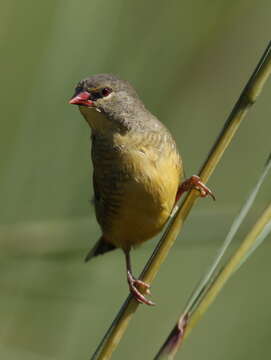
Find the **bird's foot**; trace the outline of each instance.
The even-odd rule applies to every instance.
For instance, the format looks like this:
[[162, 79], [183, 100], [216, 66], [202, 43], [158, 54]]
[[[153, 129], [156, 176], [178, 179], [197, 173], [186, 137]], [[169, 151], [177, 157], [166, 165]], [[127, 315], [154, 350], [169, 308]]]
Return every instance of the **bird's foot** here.
[[131, 293], [138, 302], [144, 304], [152, 306], [156, 304], [150, 300], [149, 300], [140, 292], [139, 288], [142, 288], [145, 293], [149, 295], [150, 295], [150, 285], [138, 279], [135, 279], [131, 273], [132, 272], [128, 271], [127, 276], [129, 286], [130, 290]]
[[189, 191], [192, 189], [195, 189], [199, 191], [201, 197], [205, 197], [210, 196], [215, 200], [215, 197], [211, 190], [202, 182], [199, 176], [195, 175], [193, 175], [182, 183], [179, 188], [177, 194], [176, 198], [176, 202], [178, 201], [180, 197], [184, 192]]

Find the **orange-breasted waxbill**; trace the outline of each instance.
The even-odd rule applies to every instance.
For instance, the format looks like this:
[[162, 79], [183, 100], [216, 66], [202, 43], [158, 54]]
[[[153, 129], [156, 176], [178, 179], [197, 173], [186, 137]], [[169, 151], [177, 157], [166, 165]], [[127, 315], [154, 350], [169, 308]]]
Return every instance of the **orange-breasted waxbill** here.
[[151, 238], [161, 231], [168, 219], [177, 200], [182, 192], [194, 187], [200, 190], [201, 196], [213, 195], [197, 176], [193, 176], [184, 182], [184, 176], [182, 162], [173, 138], [164, 125], [146, 108], [134, 89], [128, 82], [110, 74], [98, 74], [80, 81], [76, 87], [74, 95], [69, 104], [76, 104], [89, 125], [91, 129], [92, 148], [91, 153], [94, 168], [93, 177], [96, 216], [102, 231], [101, 237], [87, 255], [86, 260], [116, 248], [121, 248], [125, 253], [128, 283], [132, 294], [139, 302], [151, 305], [155, 304], [145, 297], [139, 288], [143, 289], [149, 294], [149, 285], [135, 278], [131, 271], [130, 252], [131, 248]]

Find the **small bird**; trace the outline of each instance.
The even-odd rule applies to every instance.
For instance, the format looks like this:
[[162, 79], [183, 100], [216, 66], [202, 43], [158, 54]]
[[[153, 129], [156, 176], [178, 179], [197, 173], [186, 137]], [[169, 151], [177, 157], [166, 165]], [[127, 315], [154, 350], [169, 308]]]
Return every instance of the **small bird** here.
[[96, 217], [102, 231], [101, 237], [87, 255], [85, 260], [87, 261], [96, 256], [120, 247], [124, 252], [126, 260], [127, 278], [130, 290], [137, 301], [149, 305], [155, 304], [145, 297], [144, 293], [150, 294], [148, 284], [134, 277], [131, 269], [130, 250], [159, 233], [169, 218], [172, 211], [181, 194], [185, 191], [195, 188], [199, 190], [202, 197], [213, 194], [195, 175], [183, 182], [184, 176], [182, 161], [173, 138], [164, 125], [150, 112], [146, 108], [134, 89], [128, 82], [110, 74], [98, 74], [79, 81], [75, 89], [75, 93], [69, 103], [78, 105], [81, 113], [91, 128], [93, 175], [94, 198]]

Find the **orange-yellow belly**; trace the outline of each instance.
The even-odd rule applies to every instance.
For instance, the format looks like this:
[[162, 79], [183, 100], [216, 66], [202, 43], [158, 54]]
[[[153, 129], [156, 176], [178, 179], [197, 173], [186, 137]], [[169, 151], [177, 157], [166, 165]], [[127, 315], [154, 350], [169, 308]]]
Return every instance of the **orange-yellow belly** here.
[[179, 155], [174, 151], [167, 154], [161, 158], [157, 157], [155, 159], [143, 153], [137, 152], [128, 156], [123, 160], [125, 164], [131, 163], [127, 170], [133, 175], [130, 180], [123, 184], [123, 188], [121, 201], [118, 213], [112, 220], [110, 228], [104, 231], [104, 235], [107, 240], [117, 246], [126, 249], [139, 244], [153, 237], [162, 229], [169, 217], [175, 202], [176, 195], [182, 176], [182, 169]]

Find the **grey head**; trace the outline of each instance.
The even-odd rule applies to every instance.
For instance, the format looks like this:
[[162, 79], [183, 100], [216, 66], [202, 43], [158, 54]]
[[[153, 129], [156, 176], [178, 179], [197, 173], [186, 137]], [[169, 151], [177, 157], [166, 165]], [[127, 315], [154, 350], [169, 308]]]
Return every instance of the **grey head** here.
[[147, 110], [142, 102], [139, 98], [134, 88], [130, 85], [128, 81], [119, 79], [117, 76], [110, 74], [98, 74], [81, 80], [76, 86], [74, 95], [70, 101], [71, 104], [79, 105], [80, 111], [94, 131], [103, 131], [114, 128], [120, 131], [128, 131], [132, 128], [141, 128], [146, 126], [146, 123], [155, 119], [153, 115]]

